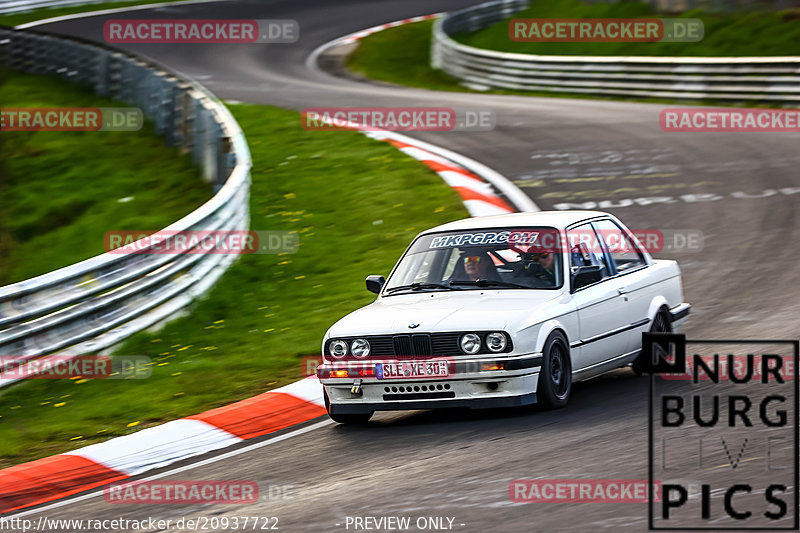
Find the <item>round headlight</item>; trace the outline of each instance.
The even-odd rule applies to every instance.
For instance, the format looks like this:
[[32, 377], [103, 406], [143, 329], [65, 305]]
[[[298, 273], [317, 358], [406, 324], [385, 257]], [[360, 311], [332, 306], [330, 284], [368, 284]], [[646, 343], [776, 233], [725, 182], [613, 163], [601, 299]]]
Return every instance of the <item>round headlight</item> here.
[[477, 354], [481, 349], [481, 343], [480, 338], [477, 334], [469, 333], [462, 336], [460, 340], [460, 346], [464, 353], [472, 355]]
[[351, 352], [354, 357], [360, 358], [364, 358], [368, 356], [370, 352], [370, 346], [369, 342], [365, 339], [355, 339], [351, 344]]
[[342, 340], [336, 340], [330, 343], [330, 347], [331, 355], [336, 358], [341, 358], [347, 355], [348, 347], [347, 343]]
[[486, 340], [486, 344], [488, 349], [492, 352], [497, 353], [501, 352], [505, 350], [507, 345], [507, 340], [505, 334], [500, 332], [494, 332], [487, 335]]

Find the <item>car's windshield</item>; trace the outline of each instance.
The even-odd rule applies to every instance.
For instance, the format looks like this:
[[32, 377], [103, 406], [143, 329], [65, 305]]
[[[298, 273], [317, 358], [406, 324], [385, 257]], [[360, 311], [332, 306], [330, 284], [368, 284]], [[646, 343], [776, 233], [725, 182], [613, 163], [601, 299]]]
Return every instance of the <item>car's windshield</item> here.
[[562, 270], [558, 231], [553, 228], [511, 228], [465, 230], [425, 235], [417, 239], [402, 259], [387, 283], [384, 295], [417, 291], [482, 289], [488, 287], [500, 289], [554, 289], [562, 286]]

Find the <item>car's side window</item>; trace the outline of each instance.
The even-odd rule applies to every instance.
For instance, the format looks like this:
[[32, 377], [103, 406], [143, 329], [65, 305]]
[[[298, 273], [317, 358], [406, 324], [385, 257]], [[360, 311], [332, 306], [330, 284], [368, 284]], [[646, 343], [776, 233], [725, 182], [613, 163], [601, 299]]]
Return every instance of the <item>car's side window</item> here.
[[584, 266], [600, 266], [601, 279], [609, 277], [610, 273], [602, 248], [598, 242], [597, 235], [589, 222], [588, 223], [572, 228], [567, 231], [567, 241], [570, 247], [570, 265], [573, 272], [579, 267]]
[[611, 220], [605, 219], [594, 222], [595, 227], [605, 243], [609, 253], [611, 260], [615, 266], [618, 273], [623, 273], [640, 267], [646, 264], [645, 258], [627, 232]]

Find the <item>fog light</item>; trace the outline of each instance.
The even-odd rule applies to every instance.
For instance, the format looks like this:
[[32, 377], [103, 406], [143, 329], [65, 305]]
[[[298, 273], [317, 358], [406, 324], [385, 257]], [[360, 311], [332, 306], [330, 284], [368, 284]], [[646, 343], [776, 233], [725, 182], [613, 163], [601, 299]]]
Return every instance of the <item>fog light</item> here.
[[482, 367], [482, 371], [491, 371], [504, 370], [504, 363], [492, 363], [490, 364], [483, 364]]

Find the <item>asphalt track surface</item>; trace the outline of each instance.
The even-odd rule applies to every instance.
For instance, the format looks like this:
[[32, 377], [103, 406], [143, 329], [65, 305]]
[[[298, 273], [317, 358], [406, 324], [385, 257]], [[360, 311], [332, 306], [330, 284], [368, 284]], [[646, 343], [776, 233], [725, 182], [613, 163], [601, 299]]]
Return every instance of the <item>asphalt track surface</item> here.
[[[416, 137], [472, 157], [514, 180], [544, 210], [563, 203], [599, 202], [633, 228], [693, 230], [704, 235], [702, 251], [672, 251], [655, 255], [677, 259], [683, 268], [685, 299], [694, 306], [686, 334], [695, 339], [800, 338], [798, 201], [800, 196], [798, 135], [769, 133], [703, 134], [663, 133], [657, 120], [663, 105], [619, 102], [432, 92], [344, 79], [306, 68], [306, 59], [318, 46], [345, 34], [390, 21], [470, 5], [471, 0], [342, 1], [296, 0], [288, 1], [238, 1], [179, 6], [79, 19], [46, 25], [44, 30], [102, 40], [102, 22], [108, 18], [290, 18], [300, 22], [301, 39], [292, 45], [137, 45], [129, 47], [199, 80], [222, 98], [294, 108], [333, 106], [443, 106], [496, 112], [497, 127], [491, 132], [412, 133]], [[295, 498], [243, 506], [149, 506], [107, 505], [101, 495], [37, 513], [52, 518], [173, 518], [207, 516], [278, 516], [280, 531], [346, 531], [346, 516], [453, 516], [455, 531], [586, 531], [592, 529], [643, 531], [647, 529], [645, 505], [629, 503], [513, 504], [508, 497], [508, 481], [520, 478], [644, 479], [647, 474], [647, 380], [621, 370], [575, 387], [570, 406], [557, 412], [500, 412], [434, 411], [378, 414], [368, 427], [354, 428], [331, 424], [219, 461], [169, 475], [168, 479], [247, 479], [266, 485], [292, 484], [297, 488]]]

